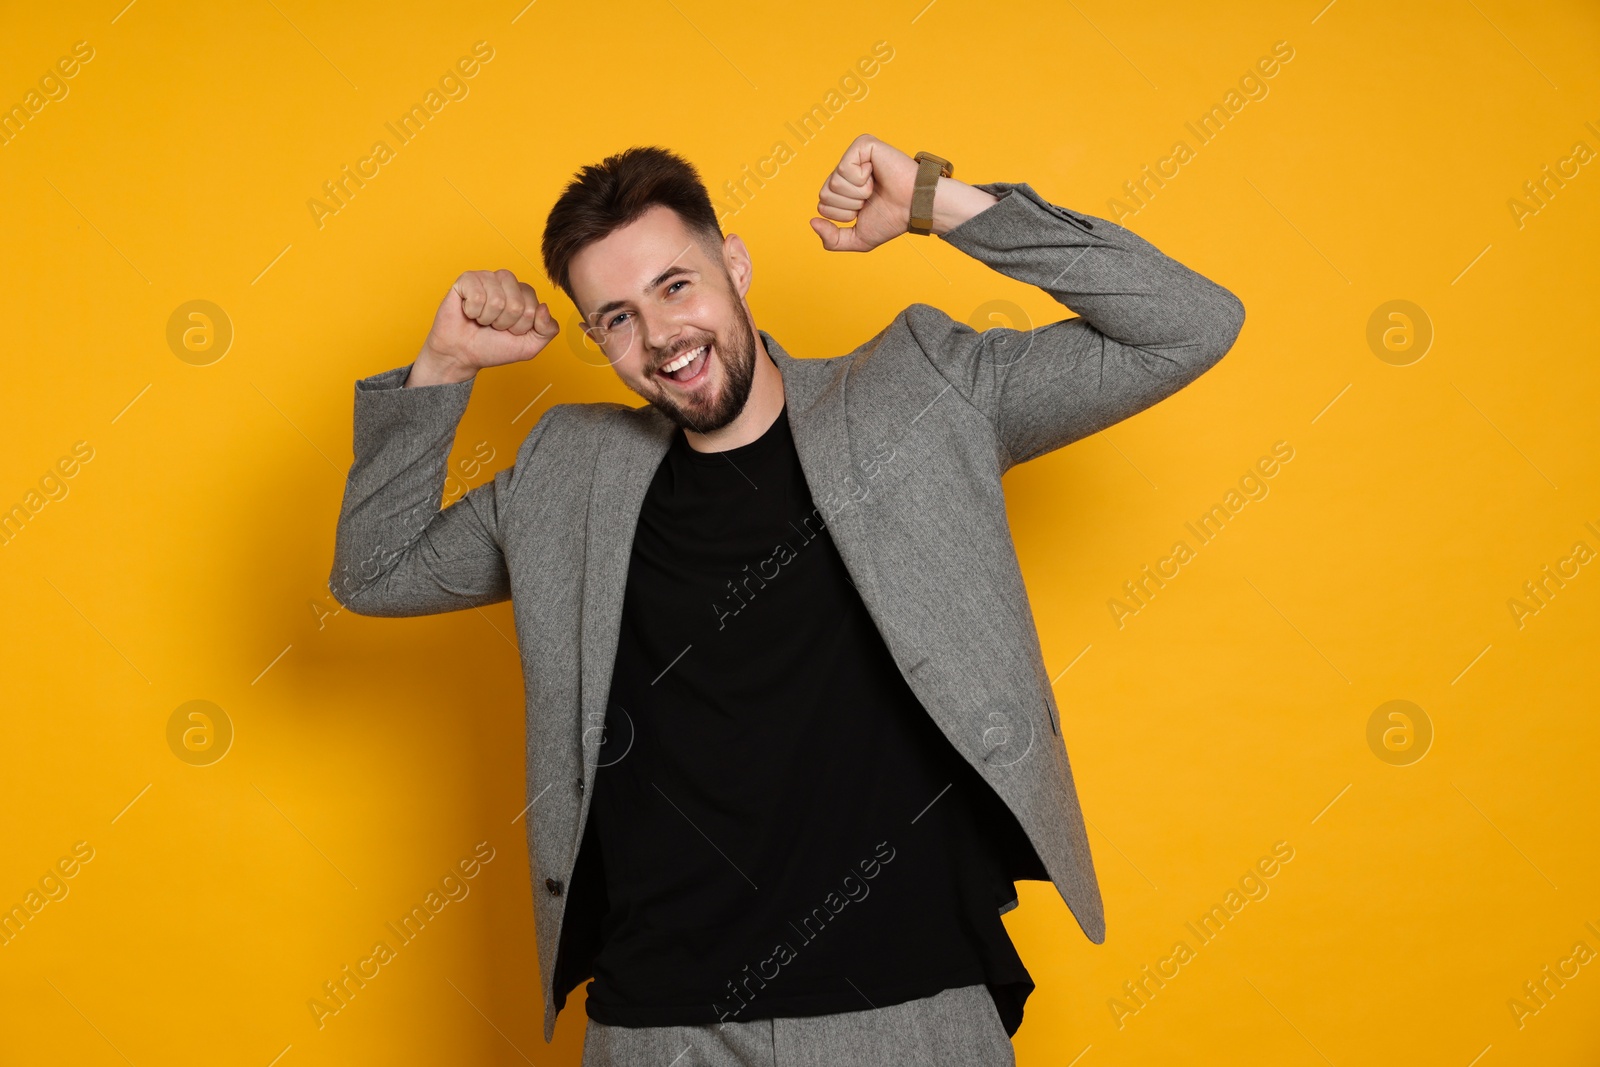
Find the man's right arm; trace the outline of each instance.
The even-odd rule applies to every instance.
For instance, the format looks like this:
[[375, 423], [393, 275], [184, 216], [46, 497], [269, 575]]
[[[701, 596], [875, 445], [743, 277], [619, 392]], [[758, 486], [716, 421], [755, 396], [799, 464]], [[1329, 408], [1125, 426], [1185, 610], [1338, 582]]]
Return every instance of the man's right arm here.
[[[415, 362], [356, 382], [352, 463], [340, 511], [329, 590], [340, 604], [361, 615], [406, 616], [457, 610], [505, 600], [511, 593], [499, 540], [500, 515], [515, 469], [508, 467], [449, 507], [440, 509], [448, 455], [479, 369], [533, 358], [560, 329], [532, 289], [507, 271], [463, 273], [441, 304], [432, 329]], [[519, 450], [519, 459], [535, 446], [548, 421], [538, 421]]]

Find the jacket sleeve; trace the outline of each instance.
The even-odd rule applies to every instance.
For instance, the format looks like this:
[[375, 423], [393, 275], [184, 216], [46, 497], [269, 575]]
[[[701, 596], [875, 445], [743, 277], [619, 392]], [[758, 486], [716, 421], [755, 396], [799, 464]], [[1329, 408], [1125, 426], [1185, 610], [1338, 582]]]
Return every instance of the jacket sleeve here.
[[[358, 615], [397, 617], [449, 612], [509, 599], [509, 576], [500, 545], [500, 513], [511, 487], [514, 468], [506, 468], [443, 510], [439, 507], [447, 474], [446, 465], [458, 423], [468, 404], [474, 380], [404, 389], [409, 365], [359, 380], [355, 384], [353, 454], [339, 515], [329, 589], [338, 602]], [[522, 448], [530, 449], [544, 425], [541, 418]]]
[[1172, 259], [1138, 235], [1107, 220], [1072, 212], [1047, 202], [1026, 183], [995, 182], [975, 186], [997, 196], [999, 201], [944, 233], [941, 239], [1006, 275], [1039, 287], [1078, 316], [1027, 330], [997, 326], [980, 332], [935, 309], [910, 321], [918, 345], [947, 381], [991, 420], [1009, 468], [1109, 427], [1173, 394], [1215, 364], [1229, 351], [1244, 322], [1244, 306], [1233, 293]]

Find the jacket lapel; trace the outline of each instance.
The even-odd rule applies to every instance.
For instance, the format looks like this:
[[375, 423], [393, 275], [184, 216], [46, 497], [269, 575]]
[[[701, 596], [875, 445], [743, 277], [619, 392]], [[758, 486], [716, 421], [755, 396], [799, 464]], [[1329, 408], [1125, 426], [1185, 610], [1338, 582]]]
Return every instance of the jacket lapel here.
[[582, 601], [580, 607], [581, 720], [578, 726], [582, 748], [583, 808], [592, 790], [620, 624], [620, 617], [632, 543], [644, 495], [678, 427], [648, 404], [606, 424], [596, 455], [587, 519]]
[[859, 501], [851, 504], [852, 495], [861, 496], [860, 478], [854, 479], [845, 406], [846, 360], [797, 360], [763, 332], [772, 358], [784, 376], [786, 401], [790, 428], [807, 485], [846, 569], [871, 610], [873, 603], [869, 583], [872, 579], [868, 525]]

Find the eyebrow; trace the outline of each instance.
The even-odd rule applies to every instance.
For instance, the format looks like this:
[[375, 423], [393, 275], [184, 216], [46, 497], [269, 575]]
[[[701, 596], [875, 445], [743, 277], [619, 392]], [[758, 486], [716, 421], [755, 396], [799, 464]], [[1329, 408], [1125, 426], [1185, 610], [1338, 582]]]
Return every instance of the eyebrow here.
[[[659, 274], [650, 280], [641, 290], [641, 295], [646, 295], [670, 279], [680, 274], [697, 274], [692, 268], [676, 263], [669, 266]], [[623, 306], [627, 302], [622, 300], [613, 300], [602, 305], [590, 314], [590, 319], [596, 319], [603, 318], [606, 314]]]

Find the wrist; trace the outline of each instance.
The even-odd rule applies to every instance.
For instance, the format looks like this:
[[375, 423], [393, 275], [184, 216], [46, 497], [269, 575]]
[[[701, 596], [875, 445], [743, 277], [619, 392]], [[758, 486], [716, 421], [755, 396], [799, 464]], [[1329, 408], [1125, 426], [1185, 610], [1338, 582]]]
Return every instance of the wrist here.
[[931, 225], [932, 235], [941, 236], [997, 202], [999, 197], [953, 178], [940, 176], [936, 181]]
[[412, 364], [404, 385], [409, 388], [443, 384], [453, 384], [473, 378], [476, 372], [473, 368], [465, 367], [448, 357], [442, 355], [425, 344]]

